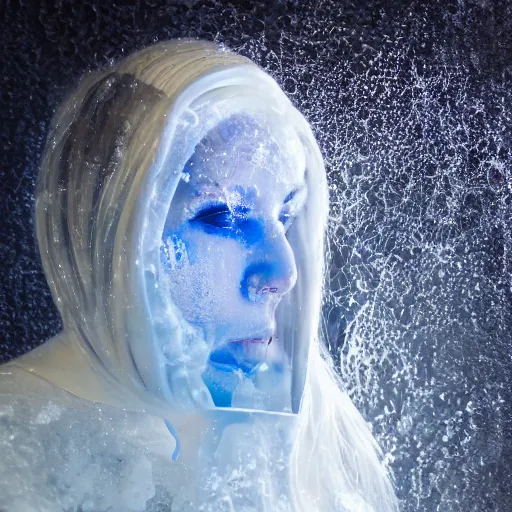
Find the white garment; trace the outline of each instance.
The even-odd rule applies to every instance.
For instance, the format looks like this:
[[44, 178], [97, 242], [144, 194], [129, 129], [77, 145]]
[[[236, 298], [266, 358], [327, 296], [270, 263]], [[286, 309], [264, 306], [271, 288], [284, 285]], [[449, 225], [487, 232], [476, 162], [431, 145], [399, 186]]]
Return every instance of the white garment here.
[[[81, 399], [15, 366], [5, 365], [0, 368], [0, 510], [12, 512], [87, 512], [240, 511], [245, 512], [263, 510], [263, 501], [273, 500], [276, 512], [289, 510], [286, 484], [287, 462], [286, 445], [275, 423], [231, 424], [225, 428], [218, 448], [208, 464], [198, 469], [190, 458], [180, 457], [176, 462], [171, 459], [175, 444], [162, 419], [148, 414], [133, 412]], [[190, 425], [188, 436], [197, 428], [197, 423]]]

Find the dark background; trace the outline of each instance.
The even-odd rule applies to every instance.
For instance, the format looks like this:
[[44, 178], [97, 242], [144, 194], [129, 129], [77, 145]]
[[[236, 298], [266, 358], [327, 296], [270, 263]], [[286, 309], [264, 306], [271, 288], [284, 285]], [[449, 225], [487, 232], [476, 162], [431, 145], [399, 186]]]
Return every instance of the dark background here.
[[0, 0], [0, 268], [0, 357], [3, 362], [37, 345], [57, 332], [61, 325], [43, 276], [35, 245], [33, 218], [35, 180], [47, 130], [56, 107], [86, 71], [103, 66], [153, 42], [176, 37], [199, 37], [221, 42], [258, 63], [274, 76], [312, 125], [325, 158], [331, 187], [331, 262], [324, 311], [324, 330], [348, 391], [373, 428], [394, 471], [402, 509], [407, 512], [512, 511], [512, 376], [512, 169], [511, 127], [512, 3], [488, 0], [263, 2], [66, 1], [44, 2]]

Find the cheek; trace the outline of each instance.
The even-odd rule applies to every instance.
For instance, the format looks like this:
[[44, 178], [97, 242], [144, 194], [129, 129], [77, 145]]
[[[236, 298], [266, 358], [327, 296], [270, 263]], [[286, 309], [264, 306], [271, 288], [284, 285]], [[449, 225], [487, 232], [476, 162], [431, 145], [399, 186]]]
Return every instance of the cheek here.
[[161, 252], [162, 267], [169, 277], [172, 300], [181, 311], [187, 321], [196, 324], [218, 324], [229, 321], [236, 312], [242, 298], [240, 292], [240, 282], [245, 264], [246, 255], [243, 245], [234, 239], [213, 236], [198, 230], [188, 229], [165, 237]]

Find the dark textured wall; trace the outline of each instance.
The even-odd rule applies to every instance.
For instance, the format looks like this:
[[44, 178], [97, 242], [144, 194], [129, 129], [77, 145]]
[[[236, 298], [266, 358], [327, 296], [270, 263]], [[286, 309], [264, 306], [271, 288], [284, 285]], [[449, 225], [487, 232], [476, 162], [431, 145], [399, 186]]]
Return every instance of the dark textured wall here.
[[1, 0], [0, 9], [0, 179], [0, 360], [5, 360], [29, 350], [58, 331], [61, 324], [50, 297], [38, 259], [33, 230], [34, 184], [49, 122], [58, 104], [83, 74], [153, 42], [174, 37], [199, 37], [219, 41], [254, 60], [273, 75], [312, 124], [327, 163], [332, 197], [330, 228], [332, 261], [325, 303], [325, 331], [349, 392], [372, 425], [392, 464], [404, 511], [512, 511], [511, 410], [512, 386], [512, 227], [512, 119], [512, 2], [494, 0], [257, 2], [74, 1], [37, 2]]

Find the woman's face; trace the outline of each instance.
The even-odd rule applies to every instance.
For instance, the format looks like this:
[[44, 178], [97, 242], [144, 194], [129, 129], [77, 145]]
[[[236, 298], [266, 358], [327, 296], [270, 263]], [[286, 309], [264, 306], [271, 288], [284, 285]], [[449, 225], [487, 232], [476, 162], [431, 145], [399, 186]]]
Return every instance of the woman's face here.
[[[275, 329], [275, 312], [280, 299], [294, 287], [297, 277], [294, 254], [285, 234], [303, 205], [307, 194], [304, 176], [305, 168], [303, 149], [294, 131], [267, 127], [243, 116], [227, 120], [210, 132], [196, 148], [186, 166], [169, 211], [162, 238], [161, 260], [164, 271], [168, 274], [172, 299], [188, 322], [202, 331], [210, 351], [207, 371], [203, 377], [208, 386], [230, 388], [235, 376], [251, 377], [268, 358]], [[211, 392], [218, 405], [230, 405], [229, 398]]]

